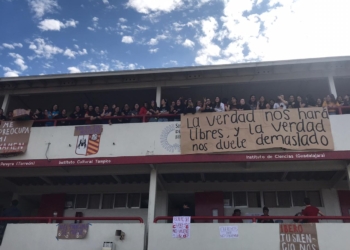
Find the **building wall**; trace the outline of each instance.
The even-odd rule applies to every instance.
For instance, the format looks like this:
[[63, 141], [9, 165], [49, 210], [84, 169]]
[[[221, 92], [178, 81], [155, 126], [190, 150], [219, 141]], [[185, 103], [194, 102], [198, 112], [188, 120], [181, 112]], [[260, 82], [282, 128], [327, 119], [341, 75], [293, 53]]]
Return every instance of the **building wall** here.
[[[194, 223], [190, 225], [190, 237], [185, 239], [172, 238], [172, 224], [159, 223], [155, 224], [150, 224], [148, 249], [157, 250], [161, 250], [165, 249], [169, 250], [188, 249], [210, 250], [215, 249], [219, 250], [223, 249], [266, 250], [280, 250], [279, 224], [261, 224], [257, 223], [241, 224], [238, 225], [238, 231], [239, 237], [236, 239], [221, 239], [219, 233], [219, 226], [235, 225], [227, 223], [198, 224]], [[318, 237], [319, 249], [335, 249], [344, 250], [349, 248], [350, 242], [350, 237], [347, 236], [350, 229], [350, 224], [326, 223], [320, 223], [316, 225]]]
[[[145, 225], [140, 223], [134, 224], [104, 224], [94, 223], [91, 224], [86, 238], [78, 240], [57, 240], [57, 224], [8, 224], [0, 250], [17, 250], [22, 249], [49, 250], [81, 250], [86, 249], [101, 250], [104, 242], [114, 242], [118, 250], [144, 250], [144, 235]], [[126, 233], [125, 240], [121, 241], [115, 236], [115, 230], [121, 230]]]
[[[176, 137], [176, 130], [179, 130], [180, 122], [169, 122], [167, 123], [119, 124], [117, 125], [104, 125], [98, 153], [90, 156], [78, 155], [75, 152], [78, 137], [74, 135], [74, 126], [60, 127], [48, 127], [32, 128], [31, 134], [27, 151], [25, 154], [0, 160], [0, 164], [4, 163], [8, 160], [32, 160], [46, 159], [46, 155], [50, 159], [78, 159], [73, 163], [61, 163], [64, 165], [85, 165], [80, 161], [86, 161], [90, 158], [103, 157], [147, 156], [152, 155], [180, 155], [180, 139]], [[350, 115], [337, 115], [335, 116], [330, 116], [333, 138], [336, 151], [345, 151], [350, 150], [350, 144], [346, 142], [350, 141], [350, 131], [346, 128], [350, 122]], [[273, 151], [263, 151], [266, 152], [282, 152], [277, 150]], [[87, 164], [94, 165], [94, 162]]]

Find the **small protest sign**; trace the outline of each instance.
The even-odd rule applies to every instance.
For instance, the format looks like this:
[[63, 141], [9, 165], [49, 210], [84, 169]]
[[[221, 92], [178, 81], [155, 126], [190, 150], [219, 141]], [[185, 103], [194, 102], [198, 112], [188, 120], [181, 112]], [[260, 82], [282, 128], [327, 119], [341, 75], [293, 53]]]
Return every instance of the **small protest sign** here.
[[176, 217], [173, 217], [172, 236], [174, 238], [190, 238], [190, 227], [191, 217], [189, 216], [180, 216]]

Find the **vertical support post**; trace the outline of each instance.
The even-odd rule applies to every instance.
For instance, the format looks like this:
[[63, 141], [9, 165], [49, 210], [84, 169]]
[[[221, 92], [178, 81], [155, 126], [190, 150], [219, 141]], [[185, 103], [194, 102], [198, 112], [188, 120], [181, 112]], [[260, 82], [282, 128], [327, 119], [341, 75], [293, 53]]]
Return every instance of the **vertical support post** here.
[[334, 95], [335, 97], [336, 99], [337, 97], [337, 93], [335, 85], [334, 79], [332, 75], [329, 75], [328, 78], [328, 82], [330, 93]]
[[157, 171], [155, 167], [154, 166], [151, 170], [150, 176], [149, 195], [148, 214], [148, 224], [153, 223], [155, 216], [156, 197], [157, 187]]
[[156, 101], [158, 106], [160, 106], [161, 98], [161, 86], [157, 86], [156, 91]]
[[3, 109], [4, 113], [5, 116], [7, 113], [10, 99], [10, 95], [8, 93], [6, 94], [5, 94], [3, 102], [1, 108]]
[[348, 178], [348, 185], [350, 191], [350, 164], [347, 164], [346, 169], [347, 176]]

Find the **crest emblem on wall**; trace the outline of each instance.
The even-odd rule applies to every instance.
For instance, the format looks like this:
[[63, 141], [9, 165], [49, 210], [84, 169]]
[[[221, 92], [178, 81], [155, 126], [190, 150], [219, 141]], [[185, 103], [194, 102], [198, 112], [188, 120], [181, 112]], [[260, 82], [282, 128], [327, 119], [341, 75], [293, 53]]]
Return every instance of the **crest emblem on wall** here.
[[101, 139], [102, 129], [102, 125], [94, 125], [90, 126], [83, 126], [75, 127], [75, 130], [74, 135], [77, 136], [77, 142], [75, 152], [78, 155], [85, 155], [85, 156], [97, 154], [98, 153]]

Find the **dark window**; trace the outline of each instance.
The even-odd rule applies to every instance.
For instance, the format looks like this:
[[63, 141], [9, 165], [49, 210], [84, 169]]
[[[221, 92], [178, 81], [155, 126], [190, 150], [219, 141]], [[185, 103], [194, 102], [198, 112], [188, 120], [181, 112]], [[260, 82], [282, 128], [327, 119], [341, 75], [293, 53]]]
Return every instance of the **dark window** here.
[[233, 193], [234, 201], [234, 205], [235, 207], [240, 206], [247, 206], [247, 199], [246, 192], [235, 192]]
[[140, 206], [140, 194], [138, 193], [130, 193], [132, 194], [128, 194], [128, 207], [131, 208], [139, 208]]
[[127, 194], [117, 193], [119, 194], [115, 194], [114, 208], [126, 208], [127, 196]]
[[149, 198], [149, 194], [147, 193], [142, 193], [141, 196], [141, 208], [148, 208]]
[[231, 207], [232, 205], [232, 192], [224, 192], [224, 207]]
[[271, 207], [277, 207], [277, 205], [276, 192], [263, 192], [264, 204], [264, 206]]
[[99, 194], [90, 194], [89, 197], [89, 201], [88, 208], [91, 209], [99, 209], [100, 207], [100, 201], [101, 195]]
[[251, 207], [261, 207], [261, 205], [260, 192], [248, 192], [248, 206]]
[[75, 203], [75, 199], [76, 195], [74, 194], [70, 194], [66, 195], [65, 209], [66, 208], [74, 208]]
[[88, 194], [79, 194], [77, 195], [76, 196], [76, 201], [75, 208], [87, 208], [88, 198]]
[[303, 191], [293, 191], [292, 194], [293, 202], [293, 206], [304, 206], [305, 204], [304, 205], [305, 192]]
[[310, 200], [311, 205], [318, 207], [322, 207], [322, 203], [320, 195], [320, 192], [318, 191], [307, 191], [307, 197], [311, 199]]
[[278, 193], [277, 191], [278, 202], [278, 206], [281, 207], [290, 207], [292, 206], [291, 201], [290, 192], [288, 191], [279, 191]]
[[102, 209], [111, 209], [113, 208], [114, 194], [103, 194], [102, 203]]

